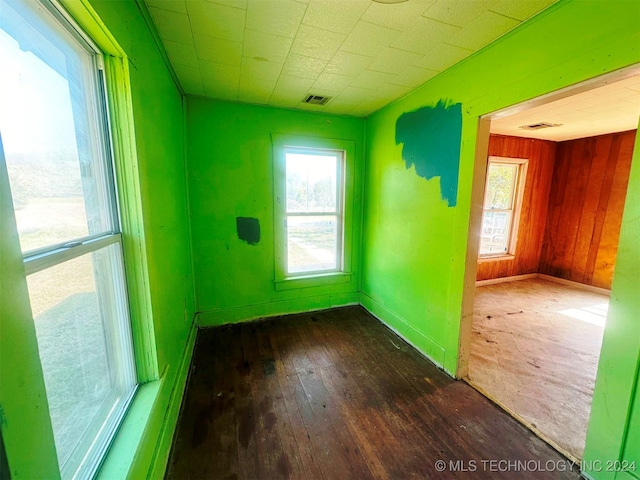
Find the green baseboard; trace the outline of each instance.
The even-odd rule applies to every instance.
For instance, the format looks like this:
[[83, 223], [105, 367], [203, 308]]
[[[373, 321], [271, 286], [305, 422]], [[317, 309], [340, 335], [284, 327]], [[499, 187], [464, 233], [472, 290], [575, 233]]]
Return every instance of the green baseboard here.
[[191, 328], [177, 374], [177, 378], [174, 382], [161, 430], [154, 454], [150, 469], [148, 478], [155, 479], [163, 479], [167, 467], [173, 439], [186, 388], [188, 378], [197, 335], [197, 326], [194, 320]]
[[210, 327], [233, 323], [245, 322], [267, 317], [299, 313], [336, 307], [359, 304], [359, 292], [354, 292], [334, 294], [319, 295], [295, 299], [244, 306], [225, 309], [201, 312], [197, 313], [197, 324], [201, 327]]
[[[374, 316], [428, 359], [439, 367], [444, 369], [445, 348], [440, 345], [414, 328], [402, 318], [385, 307], [366, 294], [361, 292], [360, 295], [360, 304]], [[446, 373], [453, 376], [451, 372]]]

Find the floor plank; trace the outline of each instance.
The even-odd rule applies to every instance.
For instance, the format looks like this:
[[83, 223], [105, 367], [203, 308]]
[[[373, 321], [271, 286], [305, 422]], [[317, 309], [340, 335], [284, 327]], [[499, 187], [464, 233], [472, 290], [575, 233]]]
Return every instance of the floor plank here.
[[[452, 479], [464, 476], [486, 479], [496, 478], [577, 479], [579, 471], [550, 447], [464, 382], [452, 380], [360, 307], [346, 307], [200, 331], [187, 390], [167, 472], [168, 479], [394, 479], [417, 478]], [[438, 460], [446, 462], [441, 469]]]
[[484, 286], [476, 288], [469, 366], [469, 381], [508, 410], [514, 413], [569, 454], [580, 459], [583, 454], [608, 301], [605, 295], [541, 279], [530, 279]]

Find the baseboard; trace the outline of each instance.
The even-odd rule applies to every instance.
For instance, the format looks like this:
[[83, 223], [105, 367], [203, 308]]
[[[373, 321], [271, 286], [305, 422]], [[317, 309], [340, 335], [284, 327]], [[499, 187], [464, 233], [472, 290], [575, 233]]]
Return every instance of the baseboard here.
[[444, 369], [445, 348], [441, 346], [414, 328], [403, 319], [375, 300], [366, 294], [361, 292], [360, 295], [360, 304], [372, 315], [406, 342], [419, 352], [423, 356], [450, 375], [452, 374]]
[[475, 282], [476, 287], [489, 285], [537, 278], [553, 282], [570, 286], [584, 290], [590, 291], [606, 295], [610, 295], [611, 291], [607, 289], [572, 281], [540, 273], [533, 273], [531, 274], [526, 274], [506, 277], [502, 277], [478, 281]]
[[602, 294], [609, 296], [611, 292], [610, 290], [599, 287], [594, 286], [572, 281], [544, 274], [539, 273], [538, 278], [549, 281], [570, 286], [580, 289], [594, 292]]
[[197, 313], [197, 324], [201, 327], [210, 327], [233, 323], [246, 322], [268, 317], [298, 313], [359, 304], [359, 292], [349, 292], [345, 293], [320, 295], [306, 297], [231, 308], [201, 312]]
[[517, 281], [521, 280], [538, 278], [538, 273], [530, 273], [532, 274], [527, 274], [505, 277], [498, 277], [498, 278], [476, 281], [476, 286], [482, 286], [495, 284], [502, 283]]
[[169, 401], [152, 461], [147, 478], [156, 479], [160, 479], [164, 478], [167, 466], [173, 439], [178, 420], [179, 412], [180, 412], [188, 378], [198, 330], [195, 320], [191, 327], [182, 358], [179, 365], [177, 375], [169, 399]]

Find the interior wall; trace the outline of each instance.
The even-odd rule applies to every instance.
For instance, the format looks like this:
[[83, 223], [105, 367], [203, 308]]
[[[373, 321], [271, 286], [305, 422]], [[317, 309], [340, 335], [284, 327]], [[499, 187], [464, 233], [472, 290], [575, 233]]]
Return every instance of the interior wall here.
[[611, 288], [621, 224], [636, 133], [636, 130], [625, 132], [560, 142], [558, 146], [551, 191], [549, 197], [549, 208], [539, 269], [541, 273], [607, 289]]
[[[187, 134], [189, 187], [197, 295], [198, 323], [205, 326], [251, 319], [263, 316], [290, 313], [358, 302], [362, 197], [362, 174], [364, 119], [329, 115], [211, 100], [197, 97], [188, 97]], [[355, 162], [355, 184], [352, 197], [354, 217], [352, 238], [345, 238], [345, 245], [351, 245], [353, 273], [345, 283], [283, 290], [277, 290], [274, 281], [274, 208], [272, 134], [282, 134], [344, 139], [356, 142]], [[260, 227], [260, 240], [255, 244], [250, 244], [238, 238], [236, 217], [257, 217]]]
[[514, 255], [508, 258], [491, 258], [479, 259], [477, 268], [476, 281], [527, 274], [537, 273], [544, 235], [556, 147], [556, 142], [518, 137], [491, 134], [489, 141], [488, 156], [492, 156], [516, 158], [525, 158], [529, 160], [527, 169], [515, 251]]
[[[480, 212], [483, 186], [475, 185], [472, 180], [480, 167], [475, 162], [479, 117], [638, 62], [638, 12], [632, 2], [599, 2], [597, 10], [584, 2], [568, 1], [556, 4], [473, 56], [439, 75], [402, 99], [373, 114], [367, 121], [367, 159], [366, 163], [363, 272], [362, 276], [363, 304], [449, 372], [455, 375], [458, 364], [460, 329], [464, 303], [463, 327], [468, 330], [471, 321], [469, 303], [463, 292], [473, 291], [476, 274], [477, 251], [469, 250], [470, 274], [465, 280], [470, 212]], [[443, 102], [448, 105], [460, 105], [462, 128], [460, 133], [451, 128], [439, 137], [460, 146], [459, 161], [448, 162], [444, 171], [430, 175], [420, 175], [398, 134], [403, 115], [441, 109]], [[442, 181], [455, 176], [458, 183], [455, 205], [448, 204], [441, 188]], [[439, 128], [439, 118], [427, 118], [416, 132], [429, 132]], [[438, 145], [438, 140], [425, 136], [421, 139], [430, 146]], [[555, 38], [553, 49], [539, 39]], [[438, 166], [440, 156], [436, 154], [430, 161]]]

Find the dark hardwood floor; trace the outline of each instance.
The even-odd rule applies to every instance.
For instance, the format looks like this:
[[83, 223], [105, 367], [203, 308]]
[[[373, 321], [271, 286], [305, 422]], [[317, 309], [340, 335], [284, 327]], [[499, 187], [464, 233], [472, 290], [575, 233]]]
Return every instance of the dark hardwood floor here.
[[579, 478], [578, 470], [554, 450], [464, 382], [452, 380], [360, 307], [346, 307], [200, 331], [167, 473], [168, 479], [389, 479], [426, 478], [431, 479], [488, 478]]

